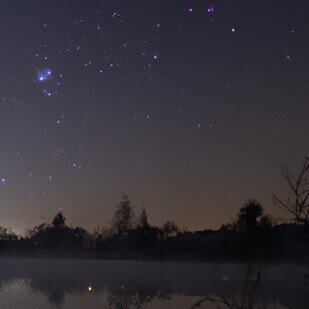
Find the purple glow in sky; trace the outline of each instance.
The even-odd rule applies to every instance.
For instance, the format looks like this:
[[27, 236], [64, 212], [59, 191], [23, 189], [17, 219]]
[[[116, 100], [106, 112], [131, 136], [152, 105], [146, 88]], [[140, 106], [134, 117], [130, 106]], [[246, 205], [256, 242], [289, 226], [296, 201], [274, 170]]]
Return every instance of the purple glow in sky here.
[[52, 79], [52, 73], [51, 69], [47, 68], [43, 68], [45, 69], [38, 70], [37, 73], [37, 81], [42, 82], [48, 81], [51, 77]]
[[209, 8], [208, 6], [207, 12], [210, 14], [214, 13], [214, 8], [215, 7], [211, 6]]

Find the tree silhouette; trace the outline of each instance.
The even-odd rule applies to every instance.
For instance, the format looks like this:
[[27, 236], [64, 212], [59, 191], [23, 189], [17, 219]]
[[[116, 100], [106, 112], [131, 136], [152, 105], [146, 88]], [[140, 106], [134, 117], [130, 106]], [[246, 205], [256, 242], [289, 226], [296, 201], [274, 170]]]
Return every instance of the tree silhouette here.
[[260, 258], [260, 255], [267, 255], [267, 249], [271, 241], [271, 232], [272, 220], [268, 215], [264, 215], [264, 211], [262, 206], [257, 200], [253, 199], [249, 199], [244, 206], [240, 208], [236, 222], [232, 226], [232, 231], [236, 232], [234, 240], [232, 241], [233, 245], [237, 250], [241, 256], [252, 259], [256, 258]]
[[66, 218], [63, 215], [61, 211], [59, 211], [55, 216], [52, 222], [52, 225], [56, 228], [64, 227], [65, 226], [65, 222]]
[[113, 220], [115, 230], [116, 230], [119, 235], [121, 235], [128, 232], [132, 227], [133, 214], [133, 210], [131, 206], [130, 207], [130, 202], [127, 195], [124, 195], [122, 200], [118, 206], [117, 204], [117, 209], [115, 212]]
[[170, 221], [166, 222], [163, 226], [163, 229], [165, 237], [169, 237], [177, 233], [179, 229], [177, 225], [174, 221]]
[[292, 192], [293, 197], [288, 199], [284, 201], [275, 195], [272, 196], [274, 204], [282, 208], [286, 211], [292, 214], [294, 220], [296, 224], [304, 224], [309, 223], [309, 179], [308, 181], [309, 173], [309, 158], [307, 155], [300, 163], [292, 158], [292, 162], [293, 162], [297, 172], [292, 172], [287, 166], [283, 165], [279, 165], [279, 170], [281, 174], [287, 183], [289, 187]]
[[258, 258], [269, 259], [279, 259], [281, 256], [294, 259], [304, 259], [309, 256], [308, 239], [308, 231], [309, 225], [283, 224], [279, 225], [273, 224], [272, 219], [264, 213], [263, 208], [257, 200], [250, 199], [240, 208], [234, 221], [228, 224], [222, 225], [220, 229], [216, 230], [187, 231], [179, 230], [175, 222], [171, 221], [166, 222], [162, 227], [150, 226], [146, 210], [144, 207], [136, 221], [133, 221], [133, 211], [128, 197], [124, 196], [118, 205], [114, 214], [112, 224], [103, 228], [99, 228], [92, 234], [81, 227], [74, 227], [66, 225], [66, 219], [60, 211], [53, 218], [51, 223], [43, 223], [30, 230], [25, 237], [18, 237], [4, 228], [0, 228], [0, 252], [36, 255], [43, 257], [68, 256], [108, 258], [145, 259], [168, 259], [172, 258], [183, 259], [211, 259], [218, 258], [227, 259], [254, 260]]
[[148, 222], [148, 218], [145, 207], [143, 207], [142, 211], [139, 217], [138, 218], [137, 223], [137, 227], [140, 228], [146, 228], [150, 226]]
[[237, 222], [239, 226], [242, 226], [247, 228], [250, 229], [256, 228], [258, 224], [258, 220], [263, 214], [263, 209], [259, 202], [253, 199], [249, 199], [247, 203], [239, 210], [238, 218]]
[[3, 240], [17, 240], [18, 238], [13, 232], [9, 231], [7, 230], [9, 229], [0, 226], [0, 241]]
[[227, 297], [223, 291], [216, 282], [212, 279], [214, 287], [215, 287], [218, 295], [218, 297], [209, 296], [195, 303], [190, 309], [199, 308], [204, 303], [210, 303], [215, 304], [218, 309], [222, 308], [237, 309], [251, 309], [255, 308], [258, 302], [257, 297], [257, 293], [261, 285], [261, 281], [262, 265], [260, 260], [258, 263], [251, 262], [248, 264], [245, 276], [241, 293], [241, 297], [237, 298], [233, 296], [230, 298]]

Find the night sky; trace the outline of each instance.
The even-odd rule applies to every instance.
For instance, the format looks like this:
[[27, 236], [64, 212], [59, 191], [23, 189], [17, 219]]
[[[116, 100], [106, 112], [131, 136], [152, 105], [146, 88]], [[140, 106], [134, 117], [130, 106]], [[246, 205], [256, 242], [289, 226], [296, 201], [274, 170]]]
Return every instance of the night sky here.
[[174, 220], [183, 228], [193, 229], [216, 228], [234, 218], [239, 208], [250, 197], [259, 199], [268, 213], [281, 218], [284, 214], [271, 204], [271, 193], [286, 196], [285, 185], [274, 162], [287, 162], [290, 156], [300, 158], [309, 152], [309, 100], [309, 71], [308, 67], [309, 41], [308, 0], [237, 0], [190, 1], [172, 0], [67, 1], [63, 0], [42, 1], [11, 0], [0, 3], [0, 224], [19, 233], [44, 221], [49, 221], [57, 211], [62, 210], [69, 224], [80, 225], [92, 230], [99, 225], [107, 224], [123, 194], [128, 194], [136, 213], [145, 205], [151, 224], [160, 225], [169, 220]]

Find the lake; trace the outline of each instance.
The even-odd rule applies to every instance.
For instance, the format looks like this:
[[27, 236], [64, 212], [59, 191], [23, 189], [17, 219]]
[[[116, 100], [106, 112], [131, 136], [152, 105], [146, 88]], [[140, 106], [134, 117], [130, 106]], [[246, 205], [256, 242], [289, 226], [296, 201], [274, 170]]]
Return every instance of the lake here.
[[1, 287], [0, 292], [0, 308], [16, 309], [21, 308], [128, 308], [148, 308], [152, 309], [189, 308], [201, 301], [199, 308], [228, 308], [224, 301], [230, 304], [238, 305], [243, 304], [243, 308], [250, 305], [256, 308], [309, 308], [309, 268], [305, 266], [283, 264], [277, 265], [260, 265], [201, 263], [181, 263], [129, 261], [83, 260], [31, 259], [1, 259], [0, 268]]

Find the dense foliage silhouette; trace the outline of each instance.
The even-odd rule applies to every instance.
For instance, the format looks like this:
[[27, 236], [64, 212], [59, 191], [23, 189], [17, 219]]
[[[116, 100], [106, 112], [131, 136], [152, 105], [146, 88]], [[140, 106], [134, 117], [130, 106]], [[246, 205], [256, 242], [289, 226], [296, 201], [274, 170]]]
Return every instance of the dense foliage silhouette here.
[[236, 218], [233, 222], [223, 225], [217, 230], [207, 230], [191, 232], [181, 230], [174, 221], [167, 221], [162, 227], [153, 226], [149, 223], [145, 206], [140, 215], [135, 218], [129, 198], [125, 195], [122, 200], [117, 206], [110, 227], [98, 228], [95, 232], [91, 233], [81, 227], [71, 227], [66, 224], [66, 217], [59, 211], [52, 220], [51, 224], [43, 223], [30, 230], [25, 237], [15, 235], [4, 228], [0, 228], [0, 248], [2, 256], [70, 257], [108, 259], [194, 260], [198, 261], [205, 260], [233, 260], [231, 261], [260, 259], [269, 260], [282, 260], [305, 261], [309, 256], [309, 227], [308, 223], [275, 224], [273, 219], [264, 213], [264, 209], [257, 200], [250, 199], [240, 208]]

